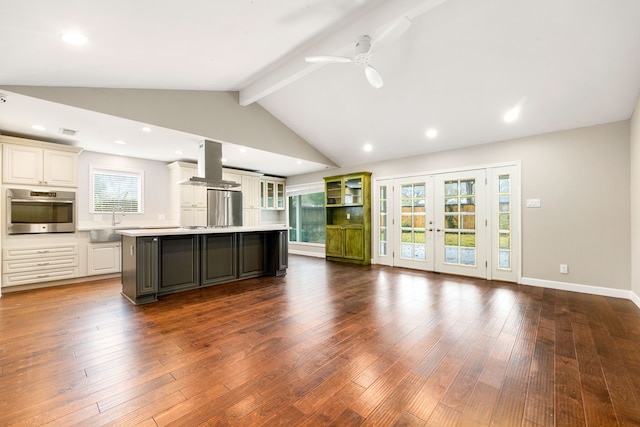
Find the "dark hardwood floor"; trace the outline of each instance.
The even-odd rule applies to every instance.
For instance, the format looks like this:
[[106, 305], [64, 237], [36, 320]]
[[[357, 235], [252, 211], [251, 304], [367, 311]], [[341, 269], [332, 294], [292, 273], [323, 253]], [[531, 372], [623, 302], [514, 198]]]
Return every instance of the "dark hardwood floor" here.
[[358, 266], [328, 263], [321, 259], [292, 256], [286, 277], [265, 277], [166, 296], [156, 303], [136, 307], [120, 296], [119, 280], [101, 281], [3, 295], [0, 301], [0, 426], [100, 426], [206, 426], [225, 425], [350, 426], [354, 425], [409, 426], [579, 426], [640, 425], [640, 310], [630, 301], [619, 299], [376, 266]]

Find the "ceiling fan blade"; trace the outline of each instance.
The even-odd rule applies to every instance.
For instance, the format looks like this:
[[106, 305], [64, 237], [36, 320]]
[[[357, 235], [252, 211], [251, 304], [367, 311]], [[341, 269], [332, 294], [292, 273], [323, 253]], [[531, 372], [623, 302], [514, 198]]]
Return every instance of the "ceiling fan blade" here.
[[404, 16], [403, 17], [394, 22], [389, 25], [375, 38], [373, 42], [370, 50], [371, 52], [392, 43], [402, 36], [411, 25], [411, 21], [408, 17]]
[[336, 56], [308, 56], [304, 58], [306, 62], [318, 64], [335, 63], [347, 63], [352, 62], [351, 58]]
[[365, 67], [365, 74], [368, 81], [373, 87], [377, 89], [382, 87], [384, 84], [383, 80], [381, 76], [373, 67], [369, 66]]

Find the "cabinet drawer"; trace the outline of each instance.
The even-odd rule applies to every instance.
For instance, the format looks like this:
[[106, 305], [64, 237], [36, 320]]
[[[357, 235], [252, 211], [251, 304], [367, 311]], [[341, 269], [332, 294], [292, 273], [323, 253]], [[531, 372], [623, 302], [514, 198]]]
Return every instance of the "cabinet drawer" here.
[[78, 276], [78, 267], [71, 267], [73, 268], [58, 269], [43, 271], [36, 271], [20, 273], [16, 273], [4, 274], [3, 286], [7, 287], [10, 286], [15, 286], [24, 284], [41, 282], [64, 279], [70, 278], [74, 278]]
[[77, 244], [71, 244], [69, 245], [64, 245], [41, 247], [8, 248], [5, 248], [4, 257], [5, 260], [31, 258], [41, 258], [53, 256], [72, 255], [78, 255], [78, 249]]
[[73, 256], [53, 257], [41, 257], [36, 259], [32, 258], [24, 259], [14, 259], [5, 261], [3, 267], [5, 273], [24, 272], [28, 271], [45, 272], [51, 269], [55, 269], [67, 267], [78, 267], [78, 255], [71, 255]]

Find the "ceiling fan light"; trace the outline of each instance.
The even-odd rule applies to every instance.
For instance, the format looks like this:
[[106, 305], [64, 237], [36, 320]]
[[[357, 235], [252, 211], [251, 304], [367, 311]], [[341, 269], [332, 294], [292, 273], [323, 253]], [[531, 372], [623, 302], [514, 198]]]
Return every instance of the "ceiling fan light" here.
[[368, 65], [365, 69], [365, 74], [367, 79], [372, 86], [377, 89], [382, 87], [384, 84], [383, 80], [380, 74], [372, 67]]

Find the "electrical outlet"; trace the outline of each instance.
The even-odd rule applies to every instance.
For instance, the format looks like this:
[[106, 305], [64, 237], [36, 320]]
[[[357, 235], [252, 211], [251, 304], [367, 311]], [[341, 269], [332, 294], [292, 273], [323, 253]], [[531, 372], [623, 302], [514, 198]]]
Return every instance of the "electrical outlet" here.
[[568, 265], [566, 264], [560, 264], [560, 273], [563, 274], [568, 274]]
[[350, 213], [347, 213], [346, 215], [346, 219], [348, 219], [349, 221], [350, 217]]

